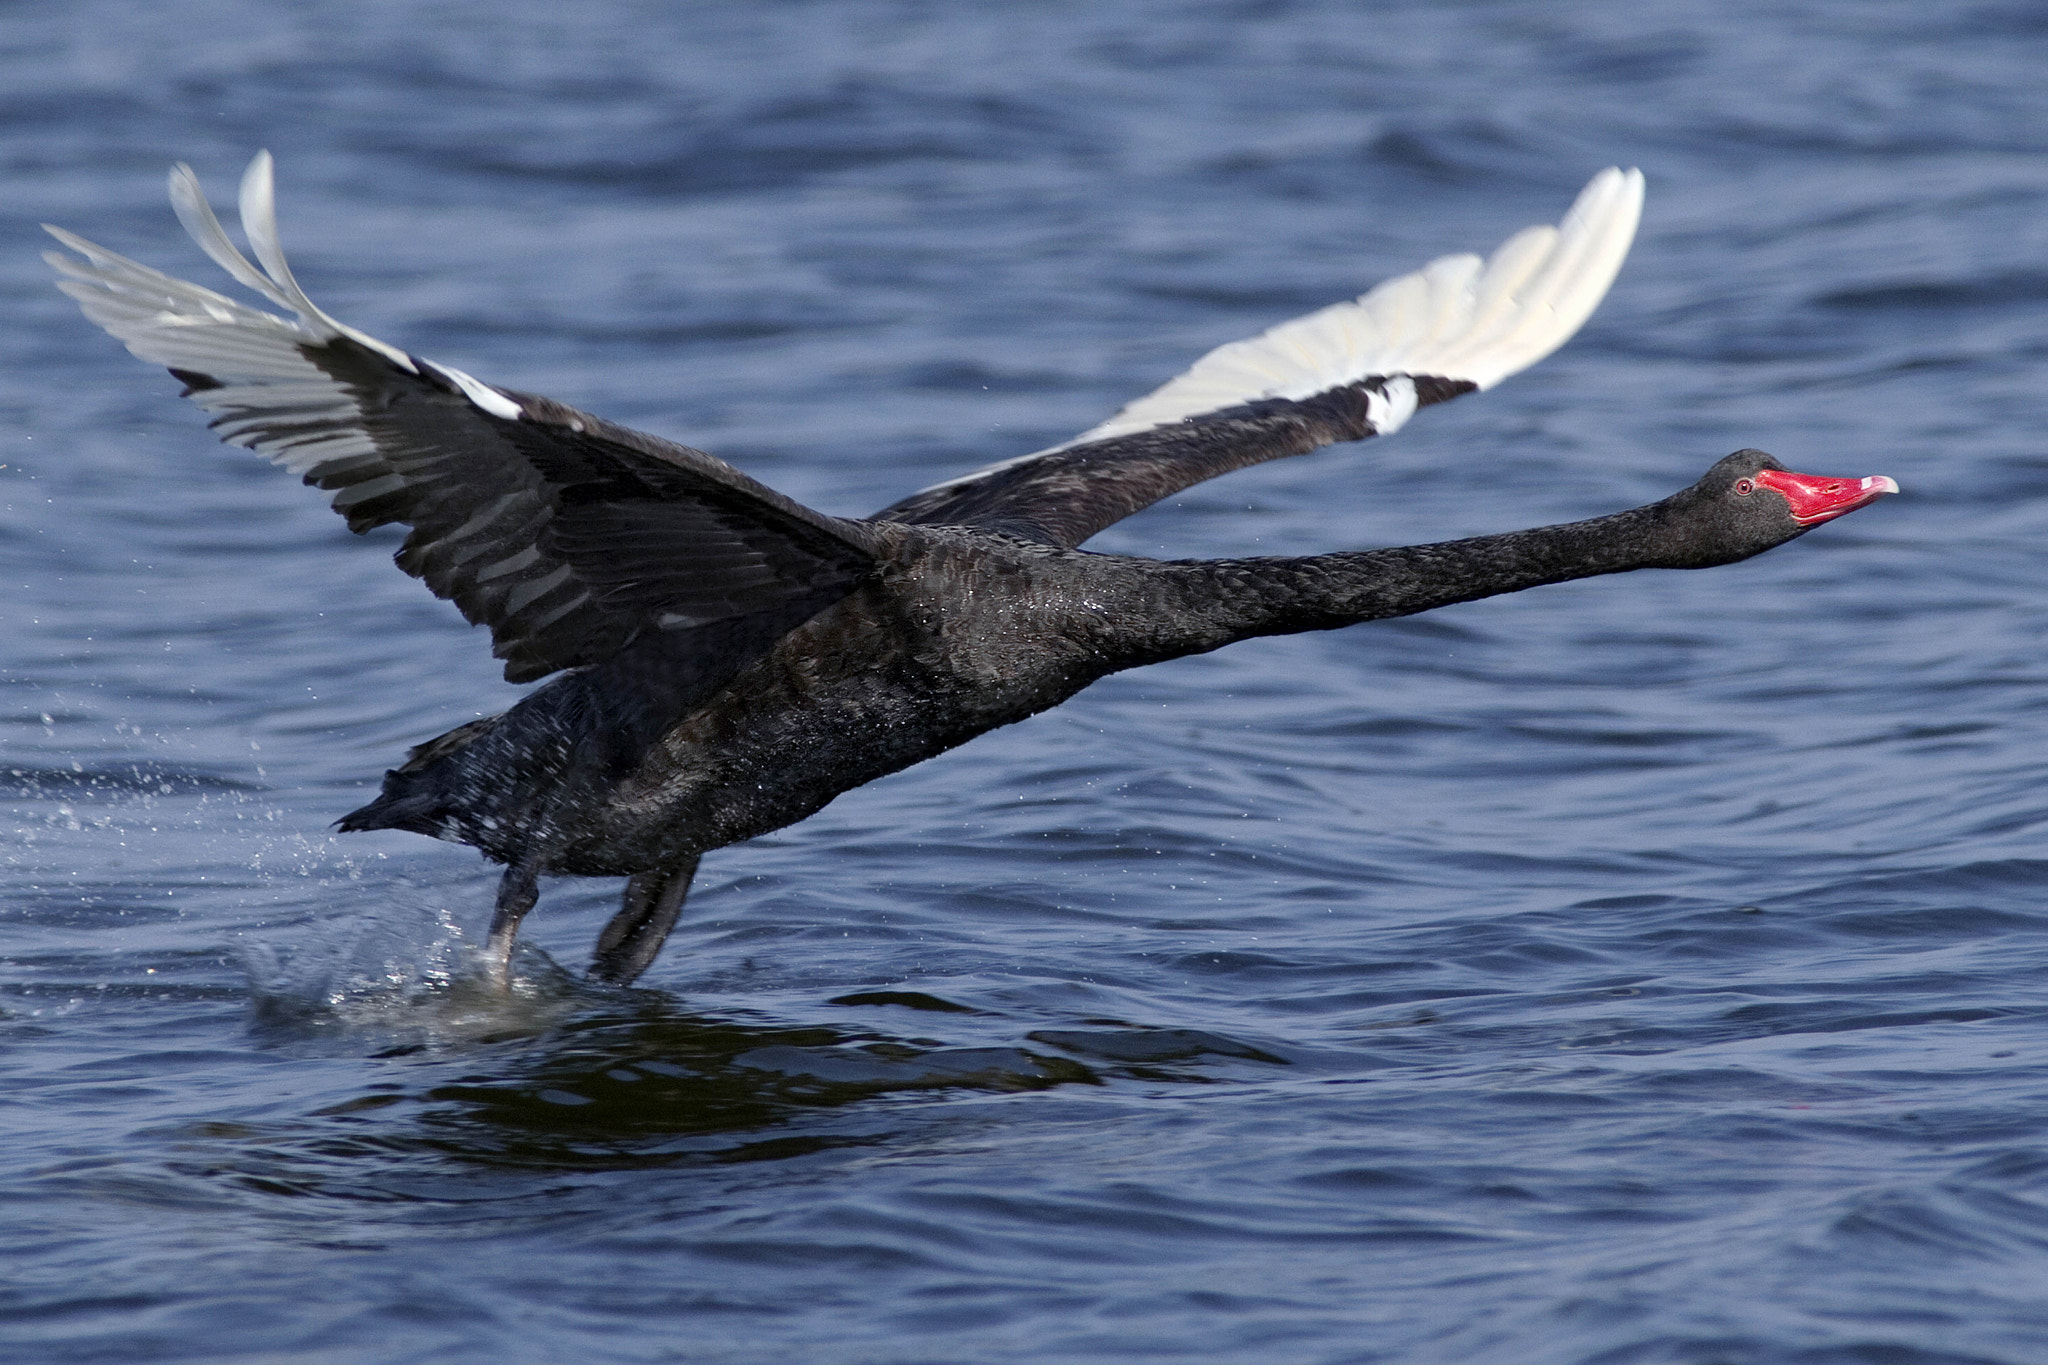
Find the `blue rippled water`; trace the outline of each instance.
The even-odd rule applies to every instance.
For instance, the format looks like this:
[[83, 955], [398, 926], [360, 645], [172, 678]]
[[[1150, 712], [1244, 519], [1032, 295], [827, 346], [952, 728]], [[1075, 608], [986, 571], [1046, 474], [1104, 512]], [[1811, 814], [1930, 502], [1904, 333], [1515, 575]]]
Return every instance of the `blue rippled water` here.
[[[0, 794], [11, 818], [0, 868], [0, 1346], [18, 1360], [917, 1362], [1218, 1361], [1912, 1365], [2048, 1361], [2048, 583], [2048, 25], [2036, 3], [1800, 3], [634, 4], [21, 1], [0, 11]], [[803, 825], [706, 859], [686, 922], [640, 991], [593, 990], [574, 976], [616, 887], [559, 882], [532, 921], [509, 1006], [463, 985], [495, 879], [468, 851], [405, 836], [328, 834], [407, 744], [508, 702], [482, 640], [281, 472], [213, 442], [175, 389], [79, 318], [35, 256], [45, 219], [209, 281], [162, 200], [163, 168], [190, 159], [219, 193], [258, 146], [279, 156], [283, 226], [304, 283], [335, 314], [411, 349], [713, 450], [814, 506], [857, 515], [937, 478], [1071, 436], [1212, 346], [1557, 213], [1594, 169], [1640, 164], [1651, 187], [1641, 240], [1584, 335], [1539, 369], [1372, 442], [1207, 483], [1099, 538], [1100, 548], [1177, 556], [1428, 541], [1590, 515], [1658, 498], [1745, 444], [1822, 473], [1895, 475], [1907, 492], [1739, 567], [1576, 583], [1332, 634], [1259, 642], [1109, 679], [1062, 708], [843, 798]]]

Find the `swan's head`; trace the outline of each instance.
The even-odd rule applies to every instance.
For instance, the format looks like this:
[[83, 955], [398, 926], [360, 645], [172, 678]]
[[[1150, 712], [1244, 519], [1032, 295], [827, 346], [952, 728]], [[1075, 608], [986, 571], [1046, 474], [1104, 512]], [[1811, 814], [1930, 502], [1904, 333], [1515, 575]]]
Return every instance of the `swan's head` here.
[[1888, 476], [1840, 477], [1793, 473], [1763, 450], [1744, 449], [1719, 460], [1699, 481], [1670, 501], [1687, 550], [1688, 567], [1727, 563], [1754, 555], [1899, 490], [1898, 484]]

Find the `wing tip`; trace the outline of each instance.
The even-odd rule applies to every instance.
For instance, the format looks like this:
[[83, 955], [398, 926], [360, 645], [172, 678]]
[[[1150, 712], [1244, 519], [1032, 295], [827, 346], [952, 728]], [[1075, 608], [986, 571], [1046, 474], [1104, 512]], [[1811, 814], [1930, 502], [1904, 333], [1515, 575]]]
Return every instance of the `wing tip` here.
[[260, 149], [252, 158], [240, 179], [237, 201], [238, 218], [257, 262], [253, 265], [228, 235], [213, 210], [195, 171], [185, 161], [174, 164], [167, 176], [167, 194], [182, 225], [201, 249], [237, 282], [296, 314], [301, 325], [322, 340], [345, 337], [380, 355], [408, 373], [419, 372], [406, 352], [341, 323], [314, 304], [296, 281], [281, 243], [275, 213], [275, 161], [268, 149]]
[[1576, 335], [1604, 299], [1627, 258], [1639, 228], [1645, 193], [1645, 178], [1639, 168], [1610, 166], [1592, 176], [1559, 222], [1547, 255], [1513, 296], [1514, 310], [1492, 333], [1469, 338], [1456, 366], [1483, 391], [1543, 360]]
[[1483, 261], [1467, 252], [1448, 255], [1379, 284], [1356, 299], [1285, 321], [1253, 337], [1216, 347], [1171, 381], [1056, 449], [1132, 434], [1266, 398], [1299, 400], [1352, 382], [1398, 376], [1431, 377], [1484, 390], [1548, 355], [1577, 332], [1607, 292], [1625, 259], [1639, 224], [1646, 184], [1641, 169], [1616, 165], [1593, 174], [1555, 225], [1538, 224], [1512, 234]]

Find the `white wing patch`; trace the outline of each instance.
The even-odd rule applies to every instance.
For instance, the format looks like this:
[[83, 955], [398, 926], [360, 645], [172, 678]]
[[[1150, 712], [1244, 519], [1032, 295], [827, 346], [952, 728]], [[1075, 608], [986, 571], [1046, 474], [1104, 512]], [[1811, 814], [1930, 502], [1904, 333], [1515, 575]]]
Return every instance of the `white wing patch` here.
[[1418, 408], [1418, 394], [1413, 379], [1405, 375], [1397, 375], [1385, 381], [1380, 390], [1367, 390], [1368, 416], [1376, 435], [1390, 435], [1405, 424]]
[[516, 420], [523, 414], [519, 405], [500, 392], [484, 384], [462, 371], [433, 362], [422, 362], [452, 383], [479, 409], [505, 420]]
[[1414, 414], [1417, 395], [1410, 375], [1469, 382], [1482, 390], [1550, 355], [1581, 327], [1610, 288], [1632, 243], [1641, 214], [1644, 181], [1640, 171], [1608, 168], [1593, 177], [1557, 226], [1533, 226], [1513, 235], [1486, 261], [1471, 253], [1441, 257], [1415, 272], [1385, 282], [1356, 299], [1336, 304], [1211, 351], [1178, 377], [1069, 441], [933, 485], [932, 490], [962, 485], [1057, 451], [1160, 427], [1263, 399], [1298, 400], [1373, 378], [1384, 382], [1366, 395], [1376, 434], [1389, 434]]

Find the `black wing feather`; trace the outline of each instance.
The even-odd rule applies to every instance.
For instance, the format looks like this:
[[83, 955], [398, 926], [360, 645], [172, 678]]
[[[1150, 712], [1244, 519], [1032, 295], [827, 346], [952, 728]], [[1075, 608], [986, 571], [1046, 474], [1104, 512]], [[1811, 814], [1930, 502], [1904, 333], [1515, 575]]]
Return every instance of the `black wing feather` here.
[[173, 172], [172, 195], [195, 238], [232, 277], [298, 315], [288, 320], [151, 269], [59, 229], [49, 229], [77, 257], [48, 253], [64, 291], [139, 357], [169, 367], [224, 441], [256, 450], [322, 489], [356, 532], [395, 522], [412, 528], [396, 557], [398, 565], [489, 630], [509, 681], [521, 682], [610, 660], [653, 631], [674, 636], [658, 653], [681, 645], [690, 630], [748, 618], [746, 630], [711, 633], [752, 640], [764, 629], [786, 630], [848, 591], [872, 567], [874, 541], [865, 528], [808, 509], [705, 453], [612, 424], [547, 399], [495, 389], [447, 367], [413, 357], [331, 319], [300, 292], [275, 241], [268, 155], [258, 155], [243, 186], [244, 225], [265, 264], [261, 270], [243, 258], [216, 222], [188, 169]]
[[[300, 348], [349, 394], [353, 415], [321, 422], [243, 411], [233, 417], [238, 444], [299, 448], [338, 437], [349, 450], [306, 469], [305, 481], [333, 493], [335, 506], [358, 532], [397, 521], [412, 528], [395, 561], [478, 624], [489, 626], [508, 681], [522, 682], [610, 658], [644, 631], [768, 611], [828, 588], [843, 596], [872, 560], [858, 528], [812, 512], [704, 453], [621, 427], [542, 398], [506, 393], [521, 415], [510, 419], [485, 412], [464, 395], [433, 382], [430, 364], [408, 375], [378, 355], [341, 338], [322, 346]], [[369, 451], [347, 441], [355, 432], [368, 437]]]
[[[1384, 408], [1389, 376], [1375, 376], [1303, 399], [1263, 399], [1117, 437], [1058, 448], [921, 491], [875, 514], [874, 519], [919, 524], [956, 524], [1004, 531], [1072, 548], [1104, 528], [1191, 485], [1260, 462], [1304, 454], [1334, 443], [1375, 436], [1374, 407]], [[1444, 401], [1477, 388], [1471, 381], [1425, 376], [1412, 379], [1417, 406]]]

